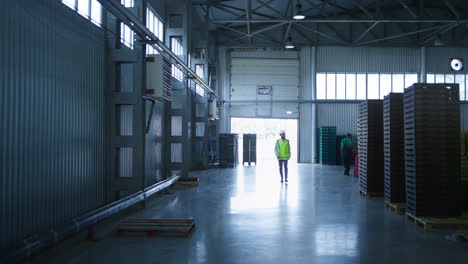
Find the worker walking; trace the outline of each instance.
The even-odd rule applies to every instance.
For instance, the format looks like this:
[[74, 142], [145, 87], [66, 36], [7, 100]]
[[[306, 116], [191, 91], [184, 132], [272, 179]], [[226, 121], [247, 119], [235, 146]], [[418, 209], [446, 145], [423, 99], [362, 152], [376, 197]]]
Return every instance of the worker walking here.
[[341, 140], [341, 144], [342, 158], [344, 166], [344, 175], [349, 175], [349, 173], [351, 162], [353, 149], [352, 140], [352, 135], [348, 133], [346, 137]]
[[285, 131], [281, 129], [280, 134], [281, 138], [276, 141], [275, 147], [274, 151], [279, 163], [279, 167], [281, 178], [281, 182], [283, 182], [283, 166], [284, 168], [284, 178], [285, 182], [288, 182], [288, 159], [289, 161], [291, 155], [290, 150], [290, 146], [289, 141], [287, 138], [286, 140]]

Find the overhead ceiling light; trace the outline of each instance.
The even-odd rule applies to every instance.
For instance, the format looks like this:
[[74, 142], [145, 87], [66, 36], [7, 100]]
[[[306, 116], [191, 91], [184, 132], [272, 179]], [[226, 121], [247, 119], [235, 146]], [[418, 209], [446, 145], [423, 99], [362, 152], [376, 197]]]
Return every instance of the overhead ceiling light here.
[[292, 111], [288, 111], [286, 112], [288, 115], [292, 115], [294, 113]]
[[302, 13], [301, 8], [302, 10], [302, 6], [299, 2], [296, 6], [296, 12], [294, 16], [293, 15], [293, 19], [300, 20], [305, 19], [305, 15]]
[[288, 49], [294, 49], [295, 47], [292, 43], [292, 39], [290, 36], [285, 44], [285, 48]]

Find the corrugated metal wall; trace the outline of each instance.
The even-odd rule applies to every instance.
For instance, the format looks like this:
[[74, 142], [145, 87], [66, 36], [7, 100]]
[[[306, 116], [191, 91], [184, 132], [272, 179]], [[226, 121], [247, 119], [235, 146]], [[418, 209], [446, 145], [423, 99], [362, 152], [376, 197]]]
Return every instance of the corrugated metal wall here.
[[231, 57], [234, 58], [257, 58], [280, 59], [297, 59], [298, 57], [298, 52], [293, 50], [289, 51], [285, 51], [284, 49], [274, 49], [270, 48], [266, 49], [252, 48], [250, 49], [233, 49], [231, 52]]
[[[426, 53], [427, 60], [427, 64], [426, 68], [428, 73], [455, 73], [451, 70], [450, 63], [451, 58], [460, 58], [464, 59], [465, 63], [468, 63], [468, 48], [447, 48], [435, 47], [427, 48], [427, 55]], [[468, 68], [465, 64], [465, 66], [461, 73], [468, 73]]]
[[[230, 75], [230, 58], [227, 47], [219, 47], [218, 68], [217, 72], [219, 77], [219, 95], [222, 100], [229, 100], [229, 96], [231, 87]], [[222, 102], [220, 112], [220, 121], [219, 126], [220, 124], [219, 133], [226, 133], [230, 132], [230, 109], [229, 104], [223, 103]]]
[[[314, 154], [313, 141], [315, 137], [315, 120], [314, 111], [315, 105], [309, 103], [299, 105], [299, 162], [308, 163], [312, 163]], [[304, 100], [311, 100], [315, 98], [315, 64], [312, 62], [315, 61], [315, 55], [316, 49], [312, 47], [304, 47], [300, 49], [299, 58], [300, 63], [299, 68], [300, 71], [299, 86], [300, 99]]]
[[20, 1], [2, 1], [0, 9], [0, 31], [2, 35], [0, 43], [0, 166], [1, 173], [0, 194], [0, 247], [5, 247], [29, 234], [45, 229], [71, 218], [103, 205], [105, 197], [104, 172], [104, 83], [105, 77], [104, 36], [103, 31], [84, 19], [57, 1], [37, 0], [24, 0]]
[[[254, 100], [258, 98], [260, 100], [298, 100], [298, 88], [299, 64], [297, 59], [276, 59], [254, 58], [232, 58], [231, 71], [231, 76], [232, 88], [236, 90], [231, 92], [231, 100]], [[272, 86], [272, 96], [257, 96], [257, 85]]]
[[420, 72], [420, 50], [417, 48], [405, 48], [351, 47], [317, 47], [317, 72], [380, 72], [384, 73], [403, 72]]
[[146, 101], [146, 117], [145, 121], [148, 122], [148, 119], [151, 118], [150, 123], [149, 129], [146, 133], [145, 140], [145, 187], [152, 185], [164, 179], [163, 170], [163, 162], [162, 157], [164, 142], [163, 126], [164, 112], [164, 103], [155, 103], [154, 108], [151, 115], [151, 102]]
[[356, 103], [331, 103], [329, 104], [317, 104], [318, 118], [318, 127], [325, 126], [337, 126], [337, 135], [345, 135], [346, 133], [350, 133], [354, 136], [356, 135], [357, 131], [358, 104]]
[[[297, 52], [281, 51], [272, 51], [271, 57], [266, 58], [268, 51], [256, 50], [249, 51], [233, 51], [231, 61], [231, 86], [233, 89], [230, 94], [231, 101], [242, 100], [297, 100], [299, 92], [299, 62], [297, 56]], [[232, 103], [230, 111], [232, 117], [240, 117], [297, 118], [298, 106], [296, 103], [278, 103], [240, 104]], [[257, 95], [257, 86], [272, 86], [272, 95]], [[234, 57], [241, 55], [245, 57]], [[291, 114], [286, 113], [291, 111]]]

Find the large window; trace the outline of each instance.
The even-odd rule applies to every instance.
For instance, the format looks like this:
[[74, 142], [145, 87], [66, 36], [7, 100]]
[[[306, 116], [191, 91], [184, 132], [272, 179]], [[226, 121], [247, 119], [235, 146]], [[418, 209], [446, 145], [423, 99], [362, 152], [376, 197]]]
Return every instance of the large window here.
[[[148, 7], [147, 10], [147, 16], [146, 21], [147, 19], [146, 25], [149, 30], [161, 41], [165, 40], [164, 39], [164, 27], [162, 21], [154, 14], [156, 14], [152, 8]], [[147, 54], [158, 54], [158, 51], [148, 44], [146, 50]]]
[[403, 92], [405, 87], [407, 87], [417, 82], [419, 76], [415, 73], [345, 73], [317, 73], [316, 80], [316, 98], [319, 100], [354, 100], [377, 99], [382, 99], [391, 92]]
[[[122, 23], [121, 23], [120, 27], [121, 43], [123, 44], [131, 49], [133, 49], [134, 43], [134, 32], [126, 24]], [[130, 8], [134, 6], [134, 1], [132, 0], [121, 0], [121, 4], [128, 8]]]
[[[181, 56], [183, 55], [183, 51], [182, 38], [180, 37], [171, 37], [171, 51], [176, 55]], [[174, 65], [172, 65], [172, 76], [179, 81], [182, 81], [183, 79], [183, 72], [178, 68]]]
[[442, 74], [431, 73], [427, 74], [427, 83], [455, 83], [459, 84], [459, 86], [460, 100], [466, 101], [468, 98], [466, 92], [466, 88], [468, 84], [468, 74]]
[[62, 0], [62, 3], [79, 13], [80, 15], [89, 20], [98, 26], [101, 26], [102, 22], [102, 8], [98, 0]]

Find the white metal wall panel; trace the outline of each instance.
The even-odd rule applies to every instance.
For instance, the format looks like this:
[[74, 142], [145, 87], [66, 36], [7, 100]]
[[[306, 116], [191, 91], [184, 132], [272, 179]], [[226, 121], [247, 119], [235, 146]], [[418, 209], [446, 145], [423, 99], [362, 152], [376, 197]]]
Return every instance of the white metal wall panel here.
[[251, 49], [232, 49], [231, 54], [232, 58], [265, 58], [292, 59], [297, 59], [298, 57], [298, 52], [296, 51], [287, 51], [283, 49], [263, 49], [253, 48]]
[[298, 87], [299, 65], [298, 60], [294, 59], [281, 59], [247, 58], [232, 58], [231, 75], [231, 87], [236, 90], [231, 93], [231, 100], [257, 100], [257, 85], [269, 85], [273, 86], [271, 99], [276, 100], [298, 100]]
[[[427, 49], [427, 64], [426, 68], [428, 73], [453, 73], [450, 66], [450, 60], [453, 58], [460, 58], [464, 59], [465, 64], [468, 63], [468, 48], [446, 48], [432, 47]], [[468, 73], [468, 67], [465, 66], [461, 72]]]
[[[310, 104], [301, 104], [299, 108], [300, 112], [299, 127], [299, 162], [306, 163], [313, 163], [314, 150], [315, 128], [314, 105]], [[315, 47], [303, 47], [300, 51], [300, 69], [299, 88], [300, 98], [304, 100], [310, 100], [314, 99], [315, 75], [315, 66], [313, 62], [315, 61]]]
[[[257, 118], [298, 118], [298, 104], [274, 104], [274, 106], [271, 104], [253, 104], [247, 103], [249, 104], [231, 104], [230, 113], [231, 111], [231, 117]], [[292, 112], [292, 114], [287, 114], [287, 112]]]
[[420, 49], [416, 48], [366, 47], [317, 47], [317, 72], [403, 72], [420, 72]]
[[318, 127], [325, 126], [336, 126], [338, 135], [343, 135], [347, 133], [351, 133], [354, 137], [357, 132], [357, 126], [358, 108], [359, 104], [355, 103], [332, 103], [328, 104], [317, 104], [318, 118]]
[[[218, 67], [218, 72], [217, 70], [219, 81], [219, 93], [222, 100], [229, 100], [229, 92], [231, 88], [230, 85], [230, 76], [229, 64], [230, 66], [229, 60], [228, 51], [226, 47], [219, 47]], [[228, 133], [230, 130], [230, 112], [229, 114], [230, 109], [229, 105], [223, 103], [220, 110], [220, 133]]]

